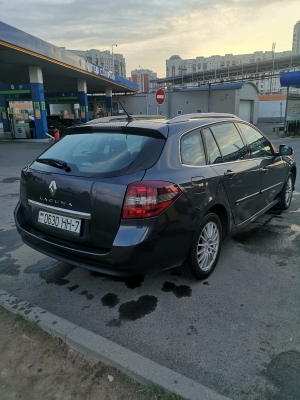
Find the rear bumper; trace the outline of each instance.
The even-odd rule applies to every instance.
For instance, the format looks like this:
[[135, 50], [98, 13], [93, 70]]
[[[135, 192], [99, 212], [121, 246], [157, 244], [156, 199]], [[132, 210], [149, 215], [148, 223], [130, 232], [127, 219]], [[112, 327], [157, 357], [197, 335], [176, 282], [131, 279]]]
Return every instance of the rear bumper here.
[[188, 232], [181, 228], [174, 230], [165, 231], [162, 236], [156, 229], [157, 223], [150, 219], [144, 224], [139, 226], [127, 224], [121, 225], [112, 247], [109, 251], [102, 251], [99, 249], [84, 247], [79, 248], [75, 243], [63, 241], [55, 237], [39, 231], [27, 224], [23, 216], [22, 207], [19, 202], [14, 212], [14, 216], [17, 229], [24, 243], [30, 247], [46, 255], [56, 259], [76, 266], [103, 273], [118, 276], [134, 276], [143, 275], [151, 271], [167, 269], [181, 265], [187, 256], [189, 249], [192, 236], [192, 232]]

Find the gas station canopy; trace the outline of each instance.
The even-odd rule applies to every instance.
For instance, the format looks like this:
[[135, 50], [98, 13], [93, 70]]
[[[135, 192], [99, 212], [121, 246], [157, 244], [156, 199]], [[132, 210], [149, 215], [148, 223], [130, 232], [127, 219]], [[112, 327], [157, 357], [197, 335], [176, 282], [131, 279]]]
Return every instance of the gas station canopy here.
[[[25, 135], [39, 139], [49, 136], [49, 128], [46, 115], [51, 115], [50, 104], [69, 104], [72, 115], [83, 122], [89, 121], [90, 113], [94, 112], [89, 105], [88, 94], [104, 95], [102, 101], [102, 110], [109, 115], [113, 115], [114, 109], [112, 97], [113, 93], [137, 93], [138, 85], [98, 65], [91, 63], [80, 57], [24, 32], [0, 21], [0, 118], [3, 124], [4, 132], [12, 132], [12, 136], [20, 138]], [[34, 117], [34, 125], [30, 131], [24, 128], [27, 123], [28, 116], [21, 117], [17, 112], [16, 116], [9, 103], [15, 100], [32, 102]], [[65, 109], [59, 110], [60, 114], [67, 115]]]
[[70, 92], [77, 91], [77, 79], [84, 79], [86, 82], [88, 94], [99, 93], [104, 93], [108, 87], [115, 93], [120, 92], [124, 93], [128, 92], [135, 93], [138, 89], [138, 85], [105, 69], [98, 65], [86, 61], [82, 58], [75, 55], [69, 52], [15, 28], [0, 21], [0, 83], [5, 84], [21, 84], [29, 82], [29, 66], [37, 66], [42, 68], [44, 89], [45, 92]]

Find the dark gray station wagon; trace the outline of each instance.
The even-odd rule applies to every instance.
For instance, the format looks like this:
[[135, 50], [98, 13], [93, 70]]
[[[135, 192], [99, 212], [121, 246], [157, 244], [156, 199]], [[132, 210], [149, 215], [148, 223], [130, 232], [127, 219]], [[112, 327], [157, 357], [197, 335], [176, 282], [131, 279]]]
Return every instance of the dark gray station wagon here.
[[184, 114], [171, 120], [131, 121], [86, 125], [66, 129], [68, 134], [38, 157], [32, 164], [22, 170], [21, 179], [20, 200], [15, 210], [16, 225], [24, 243], [42, 253], [74, 265], [109, 274], [122, 276], [142, 275], [149, 271], [179, 267], [181, 273], [197, 279], [206, 278], [213, 270], [218, 261], [222, 241], [274, 206], [286, 210], [290, 205], [296, 177], [296, 166], [291, 156], [293, 152], [291, 147], [282, 144], [277, 150], [267, 138], [252, 125], [229, 114]]

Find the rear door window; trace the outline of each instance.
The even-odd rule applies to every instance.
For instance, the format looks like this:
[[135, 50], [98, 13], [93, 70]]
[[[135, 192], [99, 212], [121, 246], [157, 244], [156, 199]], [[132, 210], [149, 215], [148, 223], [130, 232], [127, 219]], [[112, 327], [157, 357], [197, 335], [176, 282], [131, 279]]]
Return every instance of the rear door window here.
[[70, 135], [66, 136], [40, 156], [36, 161], [39, 162], [39, 159], [53, 159], [65, 162], [71, 170], [69, 174], [73, 173], [80, 176], [92, 176], [107, 177], [118, 176], [147, 169], [154, 165], [157, 161], [160, 155], [166, 139], [111, 132], [100, 132], [98, 133]]
[[255, 158], [269, 157], [273, 155], [273, 153], [271, 145], [269, 141], [259, 132], [250, 126], [246, 124], [238, 123], [237, 125], [246, 139], [250, 148], [252, 157]]
[[248, 158], [248, 152], [246, 147], [237, 129], [233, 123], [228, 123], [211, 126], [210, 128], [217, 142], [221, 152], [223, 158], [223, 162], [231, 162]]
[[205, 153], [201, 136], [199, 131], [188, 135], [184, 136], [181, 141], [181, 159], [183, 164], [190, 165], [199, 166], [206, 165]]

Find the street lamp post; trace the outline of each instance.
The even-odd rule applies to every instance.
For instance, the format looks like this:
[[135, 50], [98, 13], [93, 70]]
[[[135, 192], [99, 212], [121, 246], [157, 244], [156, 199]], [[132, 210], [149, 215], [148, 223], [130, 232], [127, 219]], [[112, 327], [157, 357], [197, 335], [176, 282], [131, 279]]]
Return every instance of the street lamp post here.
[[114, 75], [115, 71], [114, 64], [114, 59], [113, 46], [116, 46], [117, 48], [117, 44], [113, 44], [111, 45], [112, 49], [112, 71]]
[[272, 94], [272, 81], [274, 73], [274, 55], [276, 44], [274, 41], [272, 44], [272, 55], [273, 65], [273, 69], [272, 74], [270, 78], [270, 94]]

